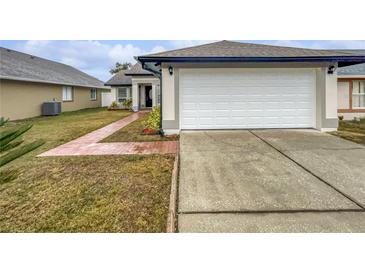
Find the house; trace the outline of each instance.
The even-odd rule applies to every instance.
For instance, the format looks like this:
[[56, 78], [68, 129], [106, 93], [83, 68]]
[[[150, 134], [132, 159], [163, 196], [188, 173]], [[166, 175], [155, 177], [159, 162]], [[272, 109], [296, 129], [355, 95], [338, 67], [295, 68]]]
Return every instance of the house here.
[[117, 73], [115, 73], [106, 83], [105, 81], [105, 85], [111, 87], [110, 91], [108, 92], [103, 92], [102, 95], [102, 106], [105, 107], [111, 106], [112, 102], [116, 102], [121, 105], [120, 106], [122, 109], [123, 105], [121, 104], [127, 100], [132, 98], [132, 77], [130, 76], [125, 75], [126, 70], [122, 70]]
[[[338, 71], [338, 115], [344, 117], [344, 119], [352, 119], [355, 117], [365, 117], [365, 63], [337, 69]], [[365, 50], [345, 50], [348, 52], [355, 54], [365, 55]]]
[[48, 101], [60, 101], [62, 111], [72, 111], [87, 108], [92, 108], [101, 106], [101, 91], [107, 90], [103, 82], [70, 66], [38, 57], [16, 51], [0, 47], [0, 116], [14, 120], [27, 118], [41, 115], [41, 111], [42, 103]]
[[[338, 126], [337, 99], [337, 68], [340, 68], [365, 62], [365, 54], [356, 53], [274, 46], [226, 41], [221, 41], [203, 45], [141, 56], [137, 57], [143, 68], [161, 77], [161, 88], [162, 130], [167, 134], [174, 134], [184, 130], [207, 129], [243, 129], [266, 128], [314, 128], [322, 131], [335, 130]], [[132, 88], [133, 107], [137, 110], [140, 105], [139, 92]]]
[[140, 109], [149, 108], [156, 106], [160, 104], [160, 79], [153, 74], [152, 72], [142, 69], [141, 64], [137, 63], [132, 66], [130, 70], [122, 70], [112, 76], [104, 85], [111, 87], [111, 93], [103, 93], [103, 106], [109, 106], [114, 100], [122, 105], [123, 101], [134, 98], [134, 102], [133, 109], [136, 111]]

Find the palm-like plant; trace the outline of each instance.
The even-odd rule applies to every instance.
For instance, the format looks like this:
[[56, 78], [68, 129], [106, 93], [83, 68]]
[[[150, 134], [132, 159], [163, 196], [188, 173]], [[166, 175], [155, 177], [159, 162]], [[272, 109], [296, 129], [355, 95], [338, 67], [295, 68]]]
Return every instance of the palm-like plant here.
[[[24, 145], [20, 146], [23, 142], [19, 137], [29, 130], [32, 126], [31, 124], [27, 124], [16, 128], [7, 130], [0, 133], [0, 167], [37, 148], [45, 143], [45, 141], [41, 139], [35, 141]], [[8, 121], [1, 117], [0, 120], [0, 126], [4, 126]]]

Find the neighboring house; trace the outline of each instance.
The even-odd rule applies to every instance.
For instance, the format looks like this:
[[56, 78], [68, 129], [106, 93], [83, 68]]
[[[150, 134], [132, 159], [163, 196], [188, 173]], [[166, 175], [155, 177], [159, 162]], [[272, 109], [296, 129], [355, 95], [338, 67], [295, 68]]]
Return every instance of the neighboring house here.
[[[344, 117], [344, 119], [352, 119], [355, 117], [365, 117], [365, 63], [364, 63], [338, 69], [338, 115]], [[365, 55], [365, 50], [347, 50], [344, 52], [349, 52], [353, 54], [358, 54]]]
[[101, 106], [101, 91], [107, 90], [103, 82], [70, 66], [38, 57], [16, 51], [0, 47], [0, 116], [14, 120], [27, 118], [41, 115], [41, 107], [43, 102], [50, 101], [58, 101], [62, 102], [62, 111], [72, 111], [87, 108], [92, 108]]
[[160, 80], [149, 71], [143, 69], [139, 63], [135, 63], [130, 70], [123, 70], [113, 75], [105, 84], [106, 85], [111, 87], [111, 92], [108, 94], [103, 92], [103, 106], [108, 106], [113, 100], [121, 104], [126, 100], [134, 98], [133, 109], [136, 111], [140, 109], [153, 107], [160, 104]]
[[121, 107], [123, 107], [122, 103], [132, 97], [132, 77], [130, 76], [125, 75], [126, 70], [122, 70], [117, 73], [113, 75], [111, 79], [108, 80], [105, 84], [106, 86], [110, 86], [111, 88], [110, 92], [103, 92], [102, 95], [102, 106], [105, 107], [110, 106], [112, 102], [116, 102], [120, 104]]
[[[364, 54], [274, 46], [226, 41], [222, 41], [203, 45], [137, 57], [143, 68], [160, 76], [162, 80], [161, 88], [162, 100], [161, 104], [162, 112], [162, 128], [166, 134], [178, 133], [182, 130], [207, 129], [281, 128], [314, 128], [324, 131], [338, 129], [337, 102], [337, 67], [344, 67], [365, 62]], [[133, 108], [138, 109], [140, 102], [138, 93], [132, 90]]]

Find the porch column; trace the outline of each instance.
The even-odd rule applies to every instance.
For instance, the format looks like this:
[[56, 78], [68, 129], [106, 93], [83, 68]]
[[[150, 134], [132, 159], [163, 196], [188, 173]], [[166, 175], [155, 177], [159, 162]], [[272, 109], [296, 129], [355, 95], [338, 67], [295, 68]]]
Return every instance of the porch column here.
[[157, 105], [156, 90], [156, 84], [152, 84], [152, 107], [155, 107]]
[[133, 111], [137, 112], [139, 109], [139, 95], [138, 84], [133, 84], [132, 87], [132, 107]]

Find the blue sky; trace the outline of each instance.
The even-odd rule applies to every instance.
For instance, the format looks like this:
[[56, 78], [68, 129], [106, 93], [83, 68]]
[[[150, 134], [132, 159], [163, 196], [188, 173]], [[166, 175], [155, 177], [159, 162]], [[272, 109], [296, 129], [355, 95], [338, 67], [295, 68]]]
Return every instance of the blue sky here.
[[[134, 63], [133, 56], [191, 46], [207, 43], [213, 41], [185, 40], [118, 40], [96, 41], [80, 41], [76, 40], [62, 41], [47, 41], [43, 40], [33, 41], [3, 41], [0, 41], [1, 46], [67, 64], [75, 67], [101, 80], [106, 81], [111, 77], [109, 70], [117, 61], [122, 62], [126, 61]], [[328, 40], [324, 41], [314, 40], [262, 40], [258, 41], [250, 40], [240, 40], [243, 42], [260, 43], [264, 44], [299, 47], [323, 49], [365, 49], [365, 40], [360, 41], [348, 40]]]

